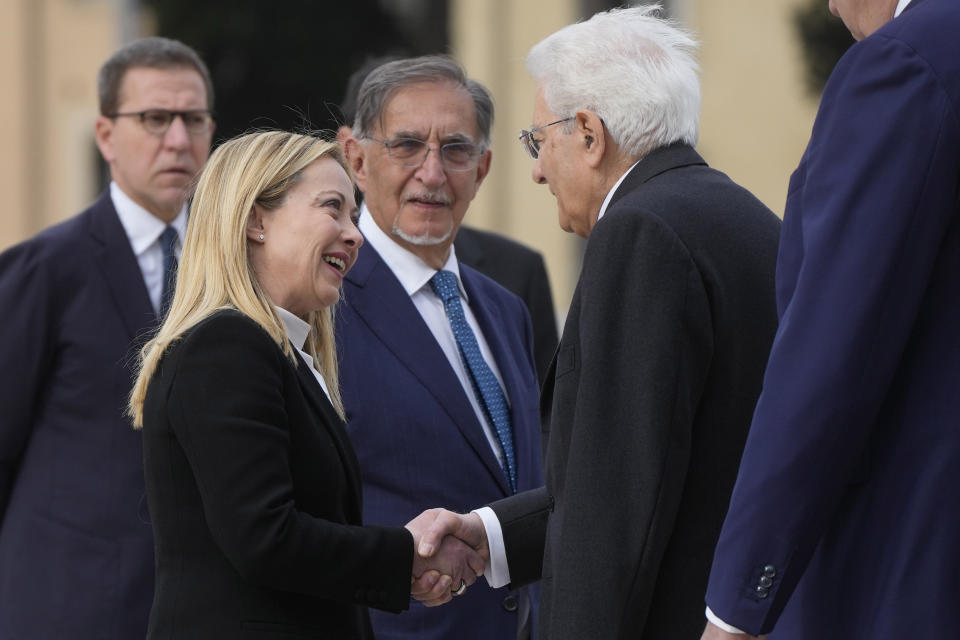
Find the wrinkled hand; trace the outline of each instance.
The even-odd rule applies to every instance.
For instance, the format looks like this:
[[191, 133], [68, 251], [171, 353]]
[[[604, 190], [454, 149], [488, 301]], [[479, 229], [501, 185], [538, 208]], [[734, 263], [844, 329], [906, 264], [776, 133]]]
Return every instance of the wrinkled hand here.
[[[471, 586], [483, 572], [488, 556], [485, 539], [481, 550], [455, 537], [440, 533], [453, 520], [447, 516], [460, 517], [456, 514], [440, 509], [433, 509], [424, 512], [405, 526], [413, 534], [415, 550], [411, 584], [411, 595], [427, 606], [436, 606], [449, 601], [461, 584]], [[423, 536], [429, 531], [431, 536], [429, 544], [423, 545]], [[437, 523], [439, 517], [442, 523]]]
[[708, 621], [706, 627], [700, 640], [765, 640], [767, 636], [754, 636], [746, 634], [735, 634], [724, 631], [712, 623]]

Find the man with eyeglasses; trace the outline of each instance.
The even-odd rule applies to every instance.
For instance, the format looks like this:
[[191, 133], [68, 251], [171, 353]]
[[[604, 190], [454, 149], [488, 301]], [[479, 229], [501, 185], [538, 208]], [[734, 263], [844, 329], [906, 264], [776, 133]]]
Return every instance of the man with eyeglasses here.
[[176, 264], [187, 223], [186, 201], [191, 184], [207, 159], [214, 127], [211, 115], [213, 92], [208, 70], [195, 51], [179, 42], [152, 37], [123, 46], [102, 65], [98, 79], [100, 113], [95, 126], [97, 144], [111, 171], [110, 187], [85, 211], [0, 254], [0, 304], [4, 339], [0, 341], [0, 405], [4, 406], [0, 429], [0, 638], [90, 638], [124, 640], [144, 637], [154, 588], [153, 536], [145, 499], [140, 433], [133, 430], [124, 414], [139, 344], [156, 325], [172, 292]]
[[[543, 257], [538, 251], [501, 234], [460, 224], [454, 242], [454, 247], [459, 261], [483, 273], [523, 299], [531, 316], [534, 335], [534, 356], [539, 378], [541, 382], [558, 343], [558, 329], [548, 275]], [[383, 56], [369, 59], [354, 71], [348, 79], [340, 106], [344, 121], [337, 131], [337, 140], [342, 144], [351, 134], [356, 111], [357, 95], [364, 79], [375, 68], [401, 56]]]
[[[501, 498], [541, 485], [537, 376], [532, 353], [532, 327], [522, 300], [458, 260], [452, 243], [470, 204], [490, 168], [493, 101], [485, 87], [467, 78], [457, 62], [441, 55], [392, 61], [371, 71], [360, 88], [352, 136], [344, 143], [364, 200], [359, 226], [366, 240], [355, 265], [345, 278], [343, 303], [336, 313], [342, 389], [350, 433], [363, 473], [364, 523], [388, 525], [407, 522], [427, 508], [440, 506], [456, 509]], [[452, 603], [443, 611], [415, 605], [401, 615], [371, 613], [378, 639], [441, 639], [510, 640], [528, 636], [532, 618], [528, 590], [474, 588], [467, 591], [451, 583]]]
[[[625, 639], [696, 640], [702, 632], [703, 600], [712, 554], [732, 489], [776, 325], [773, 281], [780, 223], [755, 197], [709, 166], [695, 150], [700, 96], [693, 38], [657, 14], [654, 6], [604, 12], [552, 34], [529, 51], [526, 65], [536, 83], [532, 127], [520, 139], [533, 159], [532, 177], [556, 196], [560, 226], [587, 239], [582, 269], [555, 358], [542, 389], [546, 488], [500, 500], [465, 516], [440, 512], [435, 533], [451, 532], [491, 552], [488, 583], [521, 585], [542, 576], [539, 627], [541, 640]], [[756, 521], [775, 535], [776, 522]]]

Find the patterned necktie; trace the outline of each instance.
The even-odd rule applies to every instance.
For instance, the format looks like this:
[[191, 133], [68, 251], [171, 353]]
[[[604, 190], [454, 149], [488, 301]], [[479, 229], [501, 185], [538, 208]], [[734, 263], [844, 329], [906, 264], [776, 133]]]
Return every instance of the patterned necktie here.
[[496, 377], [482, 356], [475, 334], [466, 320], [460, 299], [456, 276], [450, 271], [440, 270], [431, 278], [430, 283], [435, 293], [442, 301], [462, 357], [467, 366], [474, 390], [489, 421], [494, 425], [502, 450], [507, 474], [512, 492], [516, 494], [516, 466], [510, 415], [505, 396]]
[[168, 225], [161, 234], [160, 239], [163, 255], [163, 284], [161, 293], [159, 317], [164, 318], [168, 309], [173, 296], [175, 286], [178, 263], [174, 249], [178, 236], [176, 231], [173, 227]]

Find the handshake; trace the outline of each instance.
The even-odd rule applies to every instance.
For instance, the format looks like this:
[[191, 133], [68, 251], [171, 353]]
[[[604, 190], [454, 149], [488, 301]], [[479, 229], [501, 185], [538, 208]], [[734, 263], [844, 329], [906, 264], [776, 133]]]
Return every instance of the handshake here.
[[485, 529], [479, 516], [473, 513], [460, 515], [440, 508], [425, 511], [405, 526], [413, 535], [414, 547], [414, 557], [411, 581], [411, 596], [428, 606], [438, 606], [465, 592], [484, 571], [489, 555]]

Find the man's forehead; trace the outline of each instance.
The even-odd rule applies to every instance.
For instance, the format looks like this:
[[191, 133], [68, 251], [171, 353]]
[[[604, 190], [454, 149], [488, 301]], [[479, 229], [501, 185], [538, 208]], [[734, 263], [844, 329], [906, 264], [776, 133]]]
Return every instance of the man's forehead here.
[[416, 134], [425, 138], [435, 133], [440, 137], [465, 137], [473, 139], [477, 137], [478, 131], [476, 108], [470, 95], [464, 87], [447, 82], [425, 82], [405, 86], [398, 89], [389, 97], [384, 106], [380, 124], [384, 134], [390, 136], [401, 134]]
[[185, 89], [199, 89], [199, 97], [203, 104], [196, 107], [203, 108], [207, 103], [206, 86], [200, 73], [192, 67], [186, 66], [165, 67], [161, 68], [138, 66], [126, 70], [119, 85], [118, 97], [121, 103], [128, 100], [137, 100], [144, 97], [148, 97], [152, 94], [173, 91], [181, 92]]

